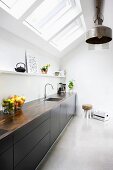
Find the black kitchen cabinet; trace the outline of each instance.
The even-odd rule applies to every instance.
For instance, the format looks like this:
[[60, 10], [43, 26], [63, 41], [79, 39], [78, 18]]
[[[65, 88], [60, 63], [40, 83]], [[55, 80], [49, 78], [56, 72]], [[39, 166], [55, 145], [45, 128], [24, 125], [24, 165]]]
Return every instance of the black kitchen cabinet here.
[[49, 146], [50, 134], [48, 133], [40, 142], [40, 143], [36, 145], [28, 155], [28, 156], [23, 159], [15, 168], [15, 170], [35, 170], [39, 163], [47, 152], [49, 148], [50, 144]]
[[68, 122], [75, 113], [75, 95], [73, 95], [64, 101], [58, 106], [54, 109], [51, 110], [51, 126], [50, 130], [51, 128], [50, 134], [51, 132], [51, 144], [53, 144], [53, 143], [56, 139], [58, 136], [62, 131], [65, 127]]
[[28, 123], [21, 128], [17, 130], [14, 136], [14, 143], [16, 143], [22, 139], [27, 135], [30, 133], [36, 128], [40, 125], [45, 121], [50, 118], [50, 112], [47, 112], [43, 113], [43, 114], [32, 121]]
[[0, 141], [0, 170], [13, 170], [13, 140], [12, 136], [9, 136], [5, 138]]
[[19, 141], [14, 145], [14, 166], [15, 166], [27, 156], [38, 143], [42, 140], [45, 135], [46, 137], [47, 132], [48, 134], [50, 130], [50, 119], [48, 119], [45, 121], [40, 125], [36, 128], [34, 129], [28, 134]]
[[61, 103], [60, 108], [60, 132], [63, 130], [67, 123], [67, 101], [66, 103], [65, 101]]
[[71, 117], [75, 115], [75, 106], [76, 104], [75, 95], [72, 95], [71, 97], [66, 100], [67, 112], [67, 121], [69, 121]]
[[13, 170], [13, 148], [11, 148], [9, 149], [0, 155], [0, 170]]
[[51, 110], [51, 126], [50, 130], [51, 128], [50, 134], [51, 132], [51, 144], [53, 144], [53, 143], [56, 139], [58, 136], [62, 131], [65, 127], [68, 122], [75, 113], [75, 95], [73, 95], [67, 99], [60, 104], [60, 106], [58, 106], [54, 109]]
[[62, 131], [71, 118], [73, 115], [74, 117], [76, 105], [76, 99], [75, 101], [76, 97], [74, 94], [67, 99], [61, 103], [60, 108], [61, 106], [60, 111], [60, 131]]
[[50, 131], [51, 137], [50, 138], [50, 142], [52, 145], [58, 136], [60, 132], [60, 105], [55, 108], [51, 110], [51, 116]]
[[[22, 161], [31, 151], [32, 153], [33, 148], [43, 139], [46, 134], [50, 132], [50, 112], [48, 112], [42, 116], [40, 116], [42, 117], [36, 120], [31, 122], [33, 123], [27, 125], [26, 129], [24, 128], [23, 130], [22, 137], [21, 139], [20, 131], [17, 131], [14, 136], [14, 142], [15, 140], [20, 138], [20, 140], [19, 140], [15, 143], [14, 144], [14, 167], [16, 167], [18, 163]], [[23, 138], [23, 134], [24, 132], [24, 136]], [[39, 152], [38, 154], [40, 154]]]

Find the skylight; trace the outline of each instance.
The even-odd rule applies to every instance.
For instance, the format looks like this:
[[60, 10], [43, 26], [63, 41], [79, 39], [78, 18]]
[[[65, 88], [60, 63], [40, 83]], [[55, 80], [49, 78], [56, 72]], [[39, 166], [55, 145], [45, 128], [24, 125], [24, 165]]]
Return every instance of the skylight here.
[[0, 7], [2, 8], [7, 12], [17, 19], [19, 19], [31, 6], [36, 0], [0, 0]]
[[44, 0], [39, 7], [37, 7], [35, 11], [26, 19], [24, 23], [26, 24], [26, 23], [31, 27], [35, 29], [35, 32], [37, 29], [37, 34], [38, 34], [46, 40], [49, 40], [62, 29], [72, 20], [81, 12], [76, 8], [76, 4], [75, 1], [71, 0]]
[[[85, 27], [84, 20], [82, 14], [82, 10], [80, 4], [80, 0], [38, 0], [40, 2], [35, 6], [31, 7], [34, 3], [36, 0], [0, 0], [0, 6], [10, 14], [16, 18], [18, 19], [23, 16], [25, 12], [23, 24], [25, 25], [42, 38], [58, 50], [61, 51], [63, 50], [82, 35], [85, 31]], [[28, 12], [26, 11], [30, 8]]]
[[61, 51], [73, 42], [74, 40], [79, 38], [84, 32], [84, 28], [83, 26], [81, 17], [79, 17], [79, 18], [73, 21], [64, 29], [56, 36], [51, 40], [50, 44], [57, 48], [60, 52]]
[[79, 0], [44, 0], [32, 13], [32, 14], [27, 17], [23, 23], [36, 33], [41, 37], [47, 41], [53, 46], [59, 50], [60, 51], [67, 47], [69, 45], [76, 39], [83, 34], [84, 30], [83, 29], [83, 24], [81, 18], [82, 11], [81, 10]]

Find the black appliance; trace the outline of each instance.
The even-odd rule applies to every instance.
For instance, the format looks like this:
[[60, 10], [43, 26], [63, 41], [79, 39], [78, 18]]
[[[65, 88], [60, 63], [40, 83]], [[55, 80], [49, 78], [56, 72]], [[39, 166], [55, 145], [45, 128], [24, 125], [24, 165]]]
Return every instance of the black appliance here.
[[58, 88], [57, 92], [58, 94], [62, 94], [66, 93], [66, 84], [60, 83], [58, 84]]

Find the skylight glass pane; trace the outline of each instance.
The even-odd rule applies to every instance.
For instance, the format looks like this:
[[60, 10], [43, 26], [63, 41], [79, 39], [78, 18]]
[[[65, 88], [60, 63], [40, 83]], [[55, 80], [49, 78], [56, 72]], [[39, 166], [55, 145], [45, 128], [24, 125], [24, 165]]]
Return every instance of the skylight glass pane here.
[[27, 11], [36, 0], [4, 0], [0, 1], [0, 7], [2, 8], [14, 17], [18, 19]]
[[77, 29], [77, 31], [72, 34], [70, 35], [72, 36], [68, 36], [66, 40], [66, 38], [64, 39], [60, 39], [59, 41], [55, 41], [55, 40], [50, 42], [50, 44], [56, 48], [60, 51], [64, 50], [64, 49], [76, 40], [82, 35], [83, 35], [84, 31], [83, 28], [79, 28], [81, 29]]
[[75, 17], [74, 12], [73, 10], [71, 11], [67, 14], [66, 14], [58, 20], [56, 20], [58, 21], [50, 24], [51, 25], [45, 25], [47, 26], [43, 28], [42, 31], [43, 34], [46, 39], [49, 39], [53, 36], [63, 28]]
[[49, 40], [51, 38], [64, 27], [66, 26], [66, 24], [70, 22], [78, 13], [78, 12], [76, 9], [75, 11], [76, 3], [71, 3], [74, 1], [72, 0], [44, 0], [40, 5], [25, 21], [32, 27], [36, 30], [37, 30], [39, 34], [40, 31], [40, 34], [44, 39]]
[[1, 0], [1, 2], [2, 2], [8, 6], [10, 8], [19, 0]]
[[78, 19], [74, 21], [67, 27], [56, 36], [55, 37], [55, 38], [50, 41], [51, 46], [52, 45], [59, 50], [62, 50], [72, 43], [74, 41], [84, 33], [84, 28], [82, 27], [82, 23], [80, 19]]
[[68, 26], [56, 36], [54, 36], [56, 37], [52, 40], [55, 41], [53, 40], [58, 41], [60, 40], [61, 42], [61, 39], [67, 39], [68, 35], [69, 36], [74, 32], [80, 27], [80, 24], [78, 20], [77, 21], [73, 21], [70, 25], [69, 23], [69, 26]]
[[32, 25], [37, 28], [38, 26], [38, 28], [43, 27], [43, 26], [45, 22], [46, 19], [46, 23], [47, 25], [47, 21], [51, 20], [52, 18], [56, 17], [56, 15], [63, 9], [61, 8], [67, 7], [65, 6], [70, 4], [66, 2], [69, 2], [66, 0], [53, 0], [55, 1], [51, 0], [45, 0], [45, 2], [44, 0], [38, 8], [36, 8], [36, 9], [26, 20]]

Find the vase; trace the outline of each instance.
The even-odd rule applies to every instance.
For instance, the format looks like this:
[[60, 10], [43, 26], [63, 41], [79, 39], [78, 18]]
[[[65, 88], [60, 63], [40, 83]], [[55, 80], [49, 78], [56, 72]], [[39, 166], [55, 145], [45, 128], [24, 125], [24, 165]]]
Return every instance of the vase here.
[[47, 74], [48, 70], [41, 70], [42, 74]]
[[4, 114], [14, 114], [14, 107], [10, 108], [8, 107], [10, 106], [5, 106], [1, 108], [3, 109], [2, 110]]

